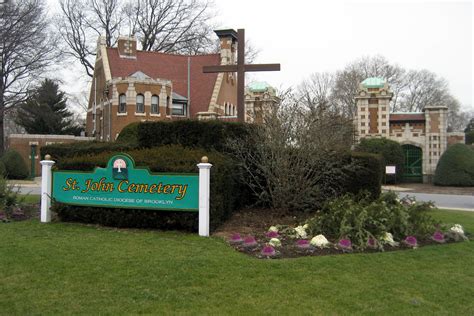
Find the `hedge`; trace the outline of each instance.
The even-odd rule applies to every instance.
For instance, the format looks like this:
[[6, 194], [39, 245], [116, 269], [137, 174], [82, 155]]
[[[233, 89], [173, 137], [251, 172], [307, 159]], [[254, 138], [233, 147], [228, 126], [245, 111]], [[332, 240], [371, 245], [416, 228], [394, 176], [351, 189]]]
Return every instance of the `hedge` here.
[[347, 169], [348, 180], [346, 186], [347, 193], [358, 194], [363, 191], [368, 191], [373, 198], [379, 198], [381, 191], [381, 185], [384, 172], [384, 167], [382, 155], [360, 152], [351, 152], [350, 157], [351, 163]]
[[474, 186], [474, 150], [463, 144], [454, 144], [447, 149], [440, 158], [435, 172], [434, 183], [435, 185], [446, 186]]
[[[212, 164], [211, 173], [210, 220], [211, 229], [215, 229], [229, 217], [233, 211], [241, 207], [248, 198], [241, 195], [242, 190], [237, 178], [236, 170], [231, 159], [224, 155], [214, 151], [205, 151], [201, 149], [191, 149], [176, 145], [156, 148], [126, 151], [125, 152], [133, 157], [137, 166], [148, 166], [152, 172], [193, 173], [198, 173], [196, 165], [205, 154]], [[56, 203], [53, 209], [57, 212], [60, 219], [64, 221], [76, 221], [120, 227], [162, 228], [196, 230], [198, 223], [198, 213], [126, 209], [97, 208], [87, 207], [69, 206]], [[78, 156], [63, 159], [57, 163], [57, 168], [63, 170], [73, 170], [92, 171], [96, 166], [105, 167], [113, 152], [104, 152], [96, 155]]]
[[124, 127], [120, 133], [116, 141], [118, 142], [125, 143], [129, 143], [138, 144], [138, 126], [142, 123], [140, 122], [134, 122]]
[[129, 150], [137, 149], [138, 145], [133, 143], [117, 142], [109, 142], [87, 141], [80, 142], [61, 144], [54, 144], [43, 146], [40, 150], [42, 160], [46, 154], [51, 155], [52, 159], [58, 162], [66, 158], [77, 156], [90, 155], [100, 154], [106, 152], [123, 152]]
[[185, 147], [211, 149], [218, 151], [227, 151], [227, 143], [229, 139], [246, 139], [247, 134], [251, 133], [253, 128], [257, 128], [257, 126], [243, 123], [231, 122], [224, 122], [215, 120], [209, 121], [184, 120], [172, 121], [145, 122], [138, 125], [138, 140], [139, 146], [147, 148], [173, 144], [178, 144]]
[[0, 159], [3, 164], [5, 168], [4, 173], [5, 171], [5, 176], [9, 179], [26, 179], [29, 175], [28, 168], [24, 160], [20, 154], [16, 150], [9, 149], [4, 153]]
[[383, 167], [390, 165], [396, 165], [396, 173], [395, 177], [387, 178], [387, 182], [392, 182], [396, 183], [400, 182], [403, 174], [404, 158], [404, 153], [402, 147], [398, 142], [384, 138], [363, 138], [360, 142], [356, 147], [356, 151], [371, 153], [376, 154], [380, 154], [383, 158]]

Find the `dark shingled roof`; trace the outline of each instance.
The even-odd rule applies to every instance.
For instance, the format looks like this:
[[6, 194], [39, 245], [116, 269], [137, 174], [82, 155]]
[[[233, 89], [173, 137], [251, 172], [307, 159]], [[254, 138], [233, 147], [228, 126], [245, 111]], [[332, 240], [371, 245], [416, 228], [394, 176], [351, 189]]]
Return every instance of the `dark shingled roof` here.
[[154, 79], [158, 78], [172, 81], [173, 85], [173, 91], [187, 98], [187, 93], [188, 57], [190, 57], [190, 98], [191, 103], [190, 110], [191, 117], [195, 116], [197, 112], [207, 112], [218, 73], [211, 73], [205, 74], [202, 72], [203, 66], [214, 65], [220, 65], [220, 54], [197, 55], [192, 56], [162, 53], [158, 52], [137, 51], [137, 59], [121, 58], [117, 48], [107, 48], [107, 52], [109, 61], [112, 78], [120, 77], [124, 78], [133, 74], [139, 70]]

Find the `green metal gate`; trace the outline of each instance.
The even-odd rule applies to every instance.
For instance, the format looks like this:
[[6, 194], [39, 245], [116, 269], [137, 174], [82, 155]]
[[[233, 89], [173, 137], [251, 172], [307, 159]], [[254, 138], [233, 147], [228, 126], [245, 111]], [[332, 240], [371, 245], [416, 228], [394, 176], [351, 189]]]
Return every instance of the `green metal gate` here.
[[423, 178], [422, 175], [422, 152], [421, 148], [411, 145], [402, 145], [403, 150], [405, 159], [404, 163], [404, 167], [402, 179], [405, 182], [422, 182]]

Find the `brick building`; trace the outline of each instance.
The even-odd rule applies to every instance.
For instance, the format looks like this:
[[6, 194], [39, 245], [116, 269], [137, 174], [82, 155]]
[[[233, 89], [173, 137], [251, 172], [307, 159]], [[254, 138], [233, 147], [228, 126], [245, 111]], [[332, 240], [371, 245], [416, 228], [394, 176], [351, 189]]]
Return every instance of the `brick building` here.
[[384, 79], [378, 78], [369, 78], [360, 83], [359, 94], [355, 97], [357, 106], [357, 113], [355, 121], [357, 139], [368, 137], [384, 137], [399, 142], [404, 150], [405, 158], [404, 173], [403, 177], [405, 181], [416, 182], [430, 182], [440, 157], [449, 145], [460, 142], [464, 143], [464, 133], [447, 133], [447, 117], [448, 107], [429, 105], [425, 106], [423, 112], [417, 113], [390, 113], [390, 101], [393, 95]]
[[[203, 66], [234, 64], [236, 60], [237, 42], [237, 34], [235, 30], [220, 30], [215, 32], [220, 40], [220, 52], [215, 54], [199, 55], [192, 56], [142, 51], [137, 50], [136, 38], [130, 37], [120, 37], [116, 47], [106, 47], [104, 38], [99, 38], [86, 122], [86, 134], [102, 141], [112, 141], [116, 139], [123, 127], [133, 122], [146, 121], [188, 119], [212, 119], [237, 120], [237, 79], [235, 73], [202, 73]], [[251, 121], [251, 115], [247, 115], [247, 121]], [[253, 106], [247, 112], [255, 110]]]

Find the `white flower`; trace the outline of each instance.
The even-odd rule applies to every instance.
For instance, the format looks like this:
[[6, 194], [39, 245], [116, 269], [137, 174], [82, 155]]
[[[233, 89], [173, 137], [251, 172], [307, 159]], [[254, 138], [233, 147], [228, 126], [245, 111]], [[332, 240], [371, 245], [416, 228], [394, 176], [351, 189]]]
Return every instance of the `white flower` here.
[[394, 247], [398, 246], [399, 243], [394, 241], [393, 236], [391, 233], [386, 232], [382, 237], [381, 239], [383, 242], [388, 244]]
[[303, 226], [299, 226], [294, 229], [296, 233], [297, 237], [304, 239], [307, 238], [307, 234], [304, 227]]
[[270, 245], [274, 247], [280, 247], [281, 245], [281, 241], [277, 238], [271, 238], [269, 242]]
[[455, 224], [454, 226], [450, 228], [450, 231], [460, 235], [464, 235], [464, 231], [462, 226], [458, 224]]
[[278, 232], [278, 228], [276, 226], [272, 226], [267, 230], [270, 232]]
[[304, 225], [303, 226], [303, 227], [305, 230], [309, 228], [309, 226], [310, 225], [306, 224]]
[[311, 239], [310, 244], [317, 247], [324, 248], [322, 247], [327, 247], [329, 244], [329, 242], [324, 235], [320, 234]]

